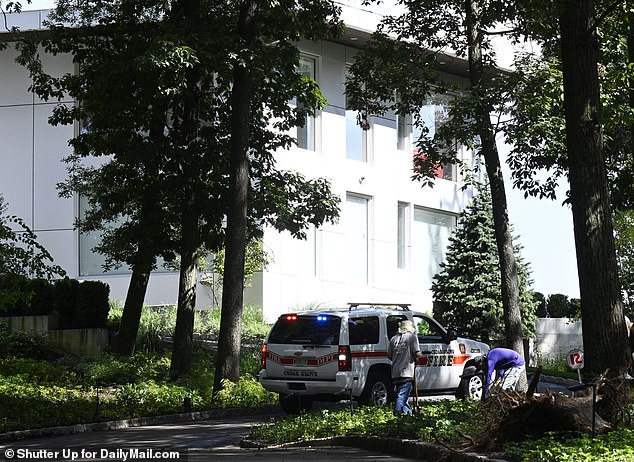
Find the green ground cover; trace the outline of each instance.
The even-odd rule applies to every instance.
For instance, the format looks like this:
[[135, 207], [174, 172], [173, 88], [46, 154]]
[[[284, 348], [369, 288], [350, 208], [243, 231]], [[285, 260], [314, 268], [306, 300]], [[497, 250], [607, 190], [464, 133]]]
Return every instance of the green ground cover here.
[[[241, 378], [239, 384], [225, 383], [225, 388], [214, 398], [212, 394], [215, 360], [215, 352], [199, 345], [195, 346], [192, 373], [187, 377], [171, 381], [169, 374], [171, 351], [162, 339], [172, 331], [175, 318], [173, 307], [160, 310], [144, 309], [137, 345], [137, 353], [130, 357], [119, 357], [106, 353], [90, 357], [64, 356], [49, 350], [44, 337], [10, 330], [0, 321], [0, 432], [93, 422], [230, 407], [253, 406], [277, 403], [277, 395], [263, 389], [257, 379], [260, 363], [260, 351], [258, 343], [268, 327], [261, 319], [261, 311], [250, 307], [245, 310], [245, 330], [248, 346], [243, 347], [241, 357]], [[197, 314], [196, 332], [201, 335], [214, 332], [218, 322], [218, 313], [211, 311]], [[115, 329], [121, 313], [120, 307], [113, 305], [108, 323]]]
[[[249, 438], [266, 443], [273, 444], [335, 436], [358, 435], [392, 437], [437, 443], [458, 450], [503, 452], [508, 460], [519, 462], [634, 462], [634, 429], [625, 427], [593, 438], [589, 435], [571, 434], [549, 434], [542, 438], [516, 443], [501, 444], [485, 448], [473, 444], [490, 440], [491, 424], [484, 416], [488, 414], [482, 411], [480, 401], [446, 401], [425, 403], [418, 415], [408, 416], [395, 416], [389, 406], [376, 408], [364, 407], [334, 411], [323, 410], [299, 416], [275, 419], [272, 423], [253, 427]], [[634, 407], [630, 405], [630, 412], [634, 412]]]

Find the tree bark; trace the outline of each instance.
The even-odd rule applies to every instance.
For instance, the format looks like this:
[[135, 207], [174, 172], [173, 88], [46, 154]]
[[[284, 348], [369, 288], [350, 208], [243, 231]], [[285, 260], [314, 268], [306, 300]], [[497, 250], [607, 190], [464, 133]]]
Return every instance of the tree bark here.
[[[120, 325], [115, 345], [115, 352], [119, 355], [128, 356], [134, 353], [143, 306], [151, 271], [155, 262], [155, 244], [151, 236], [155, 235], [158, 225], [153, 218], [158, 216], [163, 212], [157, 207], [156, 196], [157, 192], [153, 185], [153, 176], [158, 174], [158, 168], [155, 159], [151, 157], [154, 153], [145, 153], [144, 166], [146, 170], [146, 175], [141, 181], [148, 185], [144, 190], [139, 219], [139, 224], [141, 240], [138, 244], [138, 251], [136, 255], [136, 261], [132, 266], [132, 273], [127, 293]], [[149, 138], [152, 143], [158, 143], [163, 136], [166, 108], [162, 107], [155, 107], [153, 111], [153, 121], [150, 129]]]
[[[230, 175], [230, 194], [231, 202], [228, 207], [225, 243], [225, 257], [221, 317], [218, 345], [218, 351], [214, 383], [214, 394], [222, 389], [222, 380], [226, 379], [237, 383], [240, 376], [240, 359], [244, 279], [244, 265], [247, 236], [247, 216], [248, 194], [250, 178], [248, 156], [251, 102], [253, 82], [248, 66], [236, 62], [233, 73], [234, 77], [231, 99], [232, 107]], [[248, 1], [243, 4], [240, 11], [238, 26], [239, 35], [247, 50], [252, 46], [255, 38], [255, 15], [258, 2]]]
[[564, 87], [564, 102], [566, 125], [566, 139], [569, 168], [570, 190], [580, 291], [585, 363], [584, 375], [594, 378], [606, 370], [610, 370], [609, 377], [614, 378], [621, 375], [629, 365], [628, 349], [617, 269], [607, 175], [603, 151], [603, 142], [598, 72], [598, 41], [594, 24], [594, 0], [565, 0], [559, 22], [561, 30], [561, 51]]
[[[183, 203], [181, 221], [181, 259], [177, 315], [170, 372], [171, 377], [178, 377], [186, 375], [191, 371], [192, 362], [194, 317], [196, 301], [197, 270], [196, 259], [200, 244], [199, 211], [197, 206], [196, 189], [199, 174], [197, 162], [198, 150], [196, 143], [198, 132], [198, 109], [200, 97], [200, 70], [198, 66], [187, 69], [187, 95], [184, 103], [182, 119], [182, 140], [181, 145], [184, 150], [182, 159], [183, 181]], [[175, 4], [174, 13], [176, 17], [182, 20], [184, 27], [191, 25], [191, 21], [200, 18], [200, 0], [184, 0]]]
[[[508, 208], [503, 175], [495, 138], [495, 134], [490, 117], [492, 109], [486, 99], [484, 83], [485, 77], [482, 50], [481, 6], [479, 0], [466, 0], [466, 16], [468, 40], [468, 55], [471, 89], [477, 101], [476, 115], [479, 135], [481, 143], [481, 153], [484, 158], [491, 192], [495, 235], [499, 256], [501, 276], [501, 285], [504, 315], [506, 346], [524, 356], [521, 312], [519, 304], [519, 289], [516, 262], [510, 225], [508, 215]], [[526, 376], [522, 382], [526, 386]]]
[[172, 377], [178, 377], [188, 374], [191, 370], [192, 363], [194, 316], [195, 312], [197, 275], [196, 256], [199, 245], [199, 238], [198, 217], [194, 205], [194, 193], [191, 189], [187, 193], [190, 197], [186, 199], [182, 213], [182, 241], [177, 314], [170, 373]]
[[150, 275], [150, 266], [135, 265], [133, 269], [127, 293], [120, 325], [115, 346], [115, 351], [117, 355], [129, 356], [134, 353], [136, 340], [145, 296]]

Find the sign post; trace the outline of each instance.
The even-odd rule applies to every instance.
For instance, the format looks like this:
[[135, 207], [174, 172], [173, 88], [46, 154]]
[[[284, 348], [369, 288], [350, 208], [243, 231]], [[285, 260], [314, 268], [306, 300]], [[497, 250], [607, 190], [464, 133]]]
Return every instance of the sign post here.
[[578, 373], [578, 379], [580, 383], [582, 382], [581, 377], [581, 370], [584, 366], [584, 360], [583, 351], [579, 349], [574, 349], [567, 353], [566, 359], [568, 367], [574, 370], [576, 369]]

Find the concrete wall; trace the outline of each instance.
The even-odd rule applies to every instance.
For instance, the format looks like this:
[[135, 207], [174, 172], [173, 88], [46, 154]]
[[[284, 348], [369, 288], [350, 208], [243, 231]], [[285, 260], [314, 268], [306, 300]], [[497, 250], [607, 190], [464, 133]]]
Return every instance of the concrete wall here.
[[[19, 330], [25, 332], [32, 332], [43, 335], [47, 335], [49, 328], [56, 328], [57, 324], [57, 320], [56, 316], [42, 315], [36, 316], [18, 316], [0, 317], [0, 322], [4, 322], [8, 324], [9, 328], [13, 330]], [[49, 318], [53, 318], [52, 322]]]
[[105, 350], [109, 343], [109, 334], [108, 329], [97, 328], [91, 329], [80, 329], [52, 330], [48, 332], [48, 340], [49, 344], [68, 352], [83, 356], [95, 355]]
[[583, 350], [583, 342], [581, 321], [573, 321], [567, 318], [539, 318], [536, 322], [536, 337], [534, 341], [534, 346], [531, 350], [530, 361], [529, 365], [537, 365], [538, 362], [559, 361], [565, 361], [566, 354], [573, 349], [579, 349]]

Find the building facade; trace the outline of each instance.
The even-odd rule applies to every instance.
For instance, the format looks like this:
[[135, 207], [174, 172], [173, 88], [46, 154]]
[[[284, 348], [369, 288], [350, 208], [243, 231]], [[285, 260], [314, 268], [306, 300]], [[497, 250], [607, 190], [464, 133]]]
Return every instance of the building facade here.
[[[318, 81], [329, 104], [297, 131], [298, 146], [275, 154], [279, 169], [298, 171], [310, 178], [327, 177], [341, 200], [340, 223], [309, 230], [305, 241], [294, 240], [289, 234], [265, 229], [263, 245], [272, 262], [265, 270], [256, 274], [252, 286], [245, 291], [245, 303], [261, 305], [268, 320], [273, 320], [283, 311], [330, 305], [340, 306], [352, 301], [409, 303], [418, 309], [431, 310], [431, 281], [443, 258], [451, 230], [472, 191], [462, 189], [462, 180], [456, 166], [444, 166], [432, 189], [411, 180], [414, 133], [408, 120], [393, 114], [370, 119], [370, 130], [364, 131], [356, 123], [356, 113], [347, 107], [345, 93], [346, 72], [360, 46], [381, 17], [380, 10], [364, 10], [356, 0], [343, 3], [343, 18], [347, 25], [346, 37], [336, 42], [325, 41], [300, 43], [302, 72]], [[28, 91], [29, 79], [26, 70], [14, 62], [16, 52], [10, 47], [0, 53], [0, 191], [9, 205], [9, 213], [21, 216], [69, 276], [80, 279], [100, 279], [110, 284], [112, 298], [124, 300], [130, 275], [123, 269], [105, 274], [101, 267], [103, 258], [91, 250], [97, 237], [79, 233], [73, 225], [85, 205], [80, 198], [60, 198], [56, 186], [67, 174], [62, 159], [70, 153], [68, 143], [79, 127], [53, 127], [46, 122], [57, 102], [44, 102]], [[174, 304], [177, 299], [178, 273], [162, 270], [151, 274], [146, 304]], [[446, 109], [447, 98], [433, 98], [420, 110], [433, 135], [435, 125], [441, 122]], [[21, 29], [39, 29], [47, 11], [30, 11], [9, 17]], [[74, 70], [69, 56], [44, 56], [47, 70], [61, 74]], [[202, 310], [213, 305], [213, 295], [202, 285], [198, 293], [198, 305]], [[459, 83], [463, 81], [458, 60], [454, 60], [453, 67], [448, 67], [446, 78]], [[472, 164], [471, 153], [464, 152], [464, 161]]]

